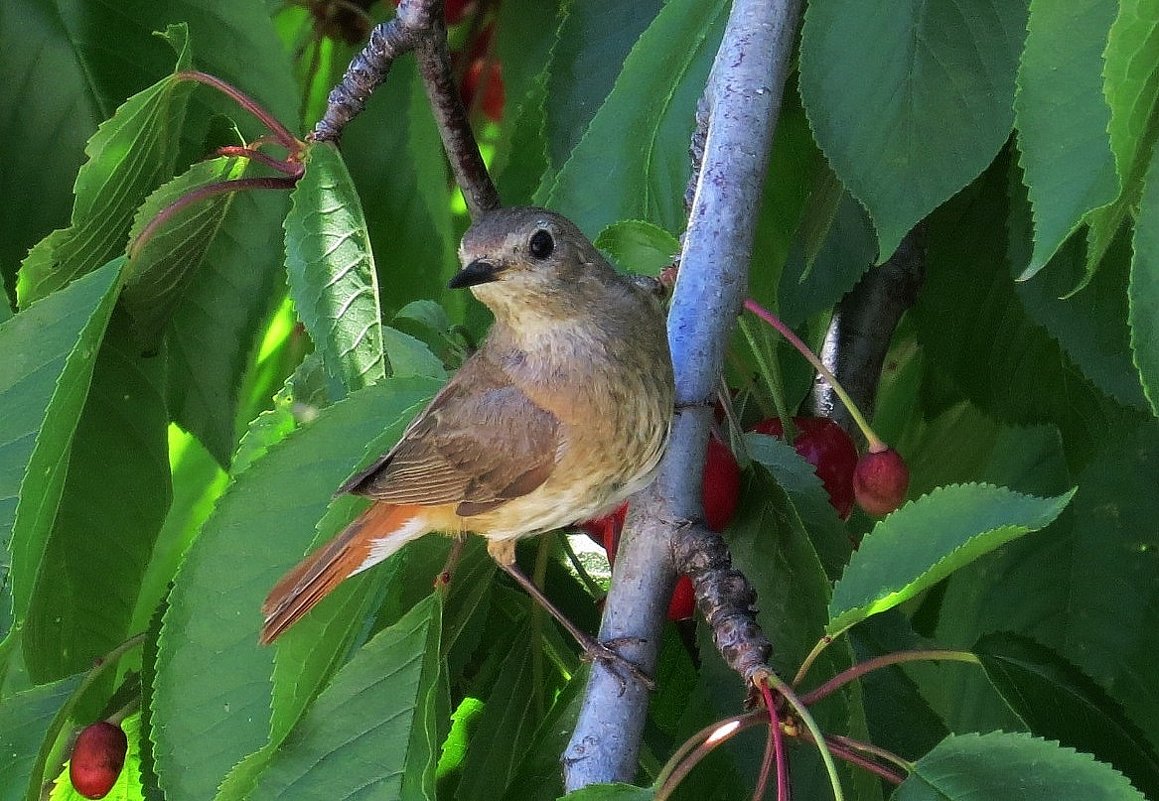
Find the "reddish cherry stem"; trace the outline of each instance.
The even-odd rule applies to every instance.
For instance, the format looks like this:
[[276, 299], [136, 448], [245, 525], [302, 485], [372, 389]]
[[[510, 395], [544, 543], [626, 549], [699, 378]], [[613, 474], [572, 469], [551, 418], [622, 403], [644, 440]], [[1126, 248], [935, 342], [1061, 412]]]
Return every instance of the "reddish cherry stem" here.
[[239, 89], [215, 76], [196, 70], [189, 70], [176, 73], [177, 80], [188, 80], [198, 82], [216, 89], [229, 97], [265, 125], [279, 143], [293, 153], [301, 151], [305, 145], [258, 103]]
[[917, 650], [896, 652], [873, 658], [853, 666], [835, 676], [815, 689], [801, 696], [801, 701], [807, 705], [811, 705], [824, 698], [851, 681], [874, 670], [893, 665], [916, 661], [958, 661], [979, 664], [978, 658], [973, 654], [968, 652], [945, 650]]
[[830, 738], [826, 738], [827, 744], [832, 753], [847, 762], [874, 774], [895, 785], [900, 785], [906, 778], [871, 760], [856, 753], [852, 750], [839, 744]]
[[217, 149], [216, 154], [220, 156], [245, 158], [262, 164], [291, 177], [298, 178], [303, 174], [304, 168], [301, 162], [295, 162], [274, 158], [250, 147], [232, 146], [224, 146]]
[[767, 784], [770, 764], [775, 758], [777, 786], [777, 801], [789, 801], [788, 766], [780, 718], [769, 685], [760, 681], [757, 685], [769, 713], [770, 733], [756, 789], [752, 797], [754, 801], [759, 801], [764, 795]]
[[888, 448], [874, 432], [852, 399], [842, 386], [836, 377], [799, 337], [775, 315], [750, 298], [745, 298], [744, 307], [776, 330], [822, 375], [845, 405], [854, 420], [866, 438], [870, 452], [877, 452]]
[[197, 202], [219, 195], [247, 189], [277, 189], [284, 190], [294, 188], [297, 179], [288, 177], [255, 177], [222, 181], [205, 185], [182, 196], [161, 210], [145, 227], [129, 247], [129, 256], [134, 259], [141, 249], [158, 229], [172, 218], [178, 212]]
[[841, 735], [829, 735], [827, 739], [832, 743], [836, 743], [838, 746], [850, 749], [855, 752], [863, 753], [893, 764], [903, 772], [908, 774], [914, 769], [914, 765], [888, 750]]

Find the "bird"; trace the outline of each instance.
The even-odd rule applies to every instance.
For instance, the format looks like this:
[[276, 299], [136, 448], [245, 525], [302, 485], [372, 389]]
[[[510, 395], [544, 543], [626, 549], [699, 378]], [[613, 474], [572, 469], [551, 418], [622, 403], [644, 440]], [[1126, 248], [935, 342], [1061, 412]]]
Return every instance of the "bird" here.
[[462, 267], [447, 284], [452, 289], [468, 288], [495, 315], [486, 339], [408, 427], [394, 447], [344, 483], [337, 492], [367, 496], [373, 504], [330, 541], [306, 557], [274, 586], [264, 603], [260, 642], [270, 644], [344, 580], [381, 563], [410, 541], [433, 532], [482, 534], [491, 557], [539, 602], [582, 644], [590, 657], [607, 658], [609, 650], [569, 622], [515, 564], [515, 545], [519, 540], [606, 514], [651, 482], [668, 440], [674, 405], [673, 373], [662, 303], [645, 284], [617, 271], [570, 219], [539, 207], [504, 207], [482, 214], [465, 232], [458, 252]]

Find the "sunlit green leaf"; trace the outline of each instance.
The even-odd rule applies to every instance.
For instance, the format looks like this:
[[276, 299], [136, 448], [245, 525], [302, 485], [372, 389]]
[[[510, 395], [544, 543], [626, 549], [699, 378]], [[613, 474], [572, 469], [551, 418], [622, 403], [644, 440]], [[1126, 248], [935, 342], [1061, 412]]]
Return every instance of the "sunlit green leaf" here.
[[915, 764], [914, 773], [893, 792], [892, 801], [964, 801], [981, 798], [991, 801], [1056, 801], [1061, 798], [1100, 801], [1143, 801], [1143, 796], [1119, 773], [1088, 755], [1022, 734], [995, 732], [985, 735], [974, 734], [948, 737]]
[[1069, 502], [1074, 491], [1054, 498], [1037, 498], [990, 485], [973, 484], [942, 487], [905, 505], [878, 523], [864, 539], [835, 587], [829, 605], [829, 622], [826, 629], [830, 634], [841, 632], [869, 616], [900, 604], [978, 557], [1018, 537], [1049, 525]]

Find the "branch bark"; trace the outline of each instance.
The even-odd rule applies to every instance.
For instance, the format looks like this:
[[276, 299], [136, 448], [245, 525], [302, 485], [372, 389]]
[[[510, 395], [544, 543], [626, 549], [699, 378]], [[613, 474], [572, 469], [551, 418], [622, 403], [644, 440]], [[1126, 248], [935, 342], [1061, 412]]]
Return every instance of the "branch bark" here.
[[[700, 488], [713, 400], [727, 342], [745, 295], [756, 217], [799, 17], [800, 0], [735, 0], [705, 95], [708, 121], [699, 180], [694, 194], [668, 324], [676, 378], [677, 408], [669, 447], [654, 485], [633, 501], [601, 627], [601, 639], [623, 641], [622, 653], [648, 671], [654, 671], [661, 625], [677, 569], [691, 569], [703, 609], [709, 584], [740, 590], [729, 603], [745, 602], [743, 588], [726, 580], [731, 572], [721, 558], [705, 551], [704, 527], [690, 524], [702, 516]], [[566, 788], [572, 790], [594, 783], [633, 779], [648, 701], [645, 689], [631, 682], [624, 688], [616, 676], [596, 663], [592, 671], [575, 731], [563, 758]], [[722, 583], [704, 581], [710, 571], [721, 571]], [[751, 647], [737, 656], [753, 656]], [[754, 632], [732, 631], [730, 636]]]
[[500, 205], [499, 196], [487, 170], [470, 127], [468, 116], [454, 82], [447, 45], [443, 0], [401, 0], [396, 17], [375, 27], [365, 47], [351, 62], [341, 81], [329, 94], [326, 111], [310, 136], [315, 140], [337, 142], [345, 126], [362, 111], [371, 94], [386, 78], [395, 59], [409, 51], [415, 51], [419, 70], [455, 179], [462, 192], [472, 219]]
[[[900, 318], [916, 301], [925, 274], [925, 228], [922, 222], [906, 235], [893, 255], [879, 267], [870, 269], [862, 279], [840, 302], [830, 323], [820, 357], [825, 365], [835, 374], [867, 419], [872, 419], [882, 367]], [[831, 417], [847, 431], [856, 436], [857, 427], [849, 413], [824, 379], [817, 377], [813, 385], [811, 401], [814, 416]]]

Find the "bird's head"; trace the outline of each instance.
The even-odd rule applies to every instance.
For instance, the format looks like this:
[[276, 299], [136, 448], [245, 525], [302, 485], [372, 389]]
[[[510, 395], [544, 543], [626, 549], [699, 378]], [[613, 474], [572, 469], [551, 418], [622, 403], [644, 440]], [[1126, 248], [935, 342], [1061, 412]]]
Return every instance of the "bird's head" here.
[[546, 209], [531, 207], [514, 207], [495, 210], [481, 217], [465, 233], [459, 251], [462, 268], [449, 282], [451, 288], [470, 287], [475, 296], [502, 318], [522, 317], [530, 313], [547, 318], [566, 319], [610, 282], [617, 282], [616, 273], [599, 252], [571, 221]]

